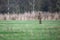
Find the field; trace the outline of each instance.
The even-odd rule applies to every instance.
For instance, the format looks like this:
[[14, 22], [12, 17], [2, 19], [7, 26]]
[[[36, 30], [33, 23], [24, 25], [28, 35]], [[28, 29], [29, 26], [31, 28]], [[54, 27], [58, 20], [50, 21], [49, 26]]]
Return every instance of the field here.
[[0, 40], [60, 40], [60, 20], [54, 20], [46, 21], [48, 20], [42, 21], [42, 24], [39, 24], [39, 21], [35, 20], [30, 21], [32, 20], [24, 21], [19, 21], [13, 20], [15, 21], [9, 20], [11, 21], [4, 20], [6, 21], [2, 20], [0, 22]]

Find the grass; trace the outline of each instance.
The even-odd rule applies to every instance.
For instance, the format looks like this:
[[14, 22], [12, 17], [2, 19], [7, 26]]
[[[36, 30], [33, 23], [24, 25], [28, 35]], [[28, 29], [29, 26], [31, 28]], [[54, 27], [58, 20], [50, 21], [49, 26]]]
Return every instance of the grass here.
[[1, 20], [0, 23], [0, 40], [60, 40], [60, 20], [57, 20], [53, 21], [55, 20], [46, 21], [42, 21], [42, 24], [38, 24], [40, 23], [36, 20], [28, 21], [14, 21], [16, 20], [12, 21], [14, 20], [7, 21]]

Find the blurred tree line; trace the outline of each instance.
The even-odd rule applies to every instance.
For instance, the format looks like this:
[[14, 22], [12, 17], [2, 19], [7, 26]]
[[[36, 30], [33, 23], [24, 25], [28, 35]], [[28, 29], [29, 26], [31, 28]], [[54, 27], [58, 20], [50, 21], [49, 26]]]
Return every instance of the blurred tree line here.
[[[13, 13], [13, 12], [17, 13], [30, 12], [34, 10], [35, 11], [45, 11], [49, 12], [47, 11], [52, 12], [59, 12], [60, 10], [60, 0], [0, 0], [0, 13], [8, 13], [6, 12]], [[8, 9], [9, 7], [9, 11]], [[34, 8], [34, 9], [33, 10], [33, 8]]]

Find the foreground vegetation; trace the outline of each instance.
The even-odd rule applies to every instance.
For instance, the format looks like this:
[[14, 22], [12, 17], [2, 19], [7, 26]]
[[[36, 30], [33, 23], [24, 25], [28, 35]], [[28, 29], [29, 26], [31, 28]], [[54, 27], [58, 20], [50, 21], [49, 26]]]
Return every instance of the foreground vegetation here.
[[11, 21], [4, 20], [6, 21], [2, 20], [4, 21], [0, 20], [0, 40], [59, 40], [60, 38], [60, 20], [54, 20], [46, 21], [42, 21], [42, 24], [38, 24], [40, 23], [36, 20], [28, 21], [15, 21], [9, 20]]

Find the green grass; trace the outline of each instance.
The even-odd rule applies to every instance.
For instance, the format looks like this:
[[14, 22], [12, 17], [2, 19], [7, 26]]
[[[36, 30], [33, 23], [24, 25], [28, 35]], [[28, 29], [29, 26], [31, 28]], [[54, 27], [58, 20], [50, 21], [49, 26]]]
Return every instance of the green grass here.
[[57, 20], [53, 21], [55, 20], [46, 21], [42, 21], [42, 24], [38, 24], [40, 23], [36, 20], [28, 21], [14, 21], [16, 20], [12, 21], [13, 20], [7, 21], [1, 20], [0, 23], [0, 40], [60, 40], [60, 20]]

